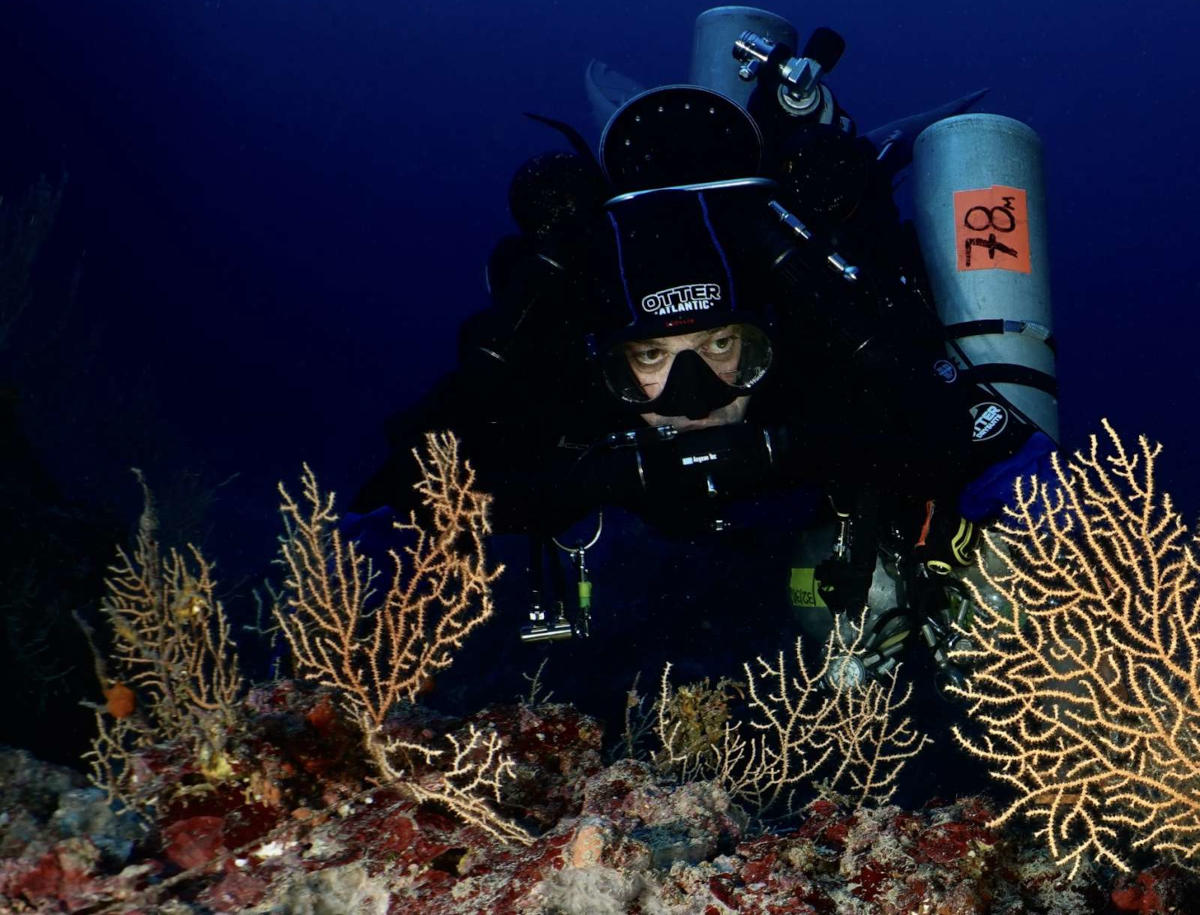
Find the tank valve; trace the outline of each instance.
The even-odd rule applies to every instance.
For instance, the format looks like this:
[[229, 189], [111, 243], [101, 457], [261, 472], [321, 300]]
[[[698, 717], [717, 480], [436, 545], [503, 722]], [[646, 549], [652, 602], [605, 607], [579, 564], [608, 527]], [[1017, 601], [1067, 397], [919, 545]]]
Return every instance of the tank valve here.
[[781, 107], [790, 115], [826, 121], [835, 106], [830, 92], [820, 81], [822, 74], [831, 71], [845, 50], [845, 41], [837, 32], [822, 26], [814, 31], [800, 56], [794, 56], [791, 48], [780, 42], [774, 42], [751, 31], [744, 31], [734, 43], [733, 56], [740, 65], [738, 76], [745, 81], [757, 80], [766, 71], [767, 76], [778, 84], [777, 96]]

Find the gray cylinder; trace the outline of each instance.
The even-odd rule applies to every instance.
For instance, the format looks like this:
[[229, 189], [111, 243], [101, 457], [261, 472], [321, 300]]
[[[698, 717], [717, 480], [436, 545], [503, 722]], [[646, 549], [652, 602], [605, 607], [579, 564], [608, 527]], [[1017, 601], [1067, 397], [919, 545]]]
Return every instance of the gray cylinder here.
[[951, 331], [947, 354], [959, 368], [977, 367], [982, 380], [992, 379], [994, 390], [1057, 442], [1058, 438], [1057, 396], [1051, 392], [1055, 374], [1054, 354], [1048, 342], [1052, 329], [1045, 201], [1041, 141], [1031, 128], [1015, 119], [989, 114], [967, 114], [940, 120], [924, 130], [915, 140], [913, 158], [915, 215], [917, 229], [939, 316]]
[[777, 43], [782, 42], [795, 49], [797, 40], [796, 30], [786, 19], [768, 11], [748, 6], [723, 6], [710, 9], [700, 14], [695, 23], [692, 57], [688, 83], [716, 91], [745, 107], [756, 83], [741, 80], [738, 76], [739, 65], [735, 60], [732, 53], [735, 40], [746, 30], [752, 31]]

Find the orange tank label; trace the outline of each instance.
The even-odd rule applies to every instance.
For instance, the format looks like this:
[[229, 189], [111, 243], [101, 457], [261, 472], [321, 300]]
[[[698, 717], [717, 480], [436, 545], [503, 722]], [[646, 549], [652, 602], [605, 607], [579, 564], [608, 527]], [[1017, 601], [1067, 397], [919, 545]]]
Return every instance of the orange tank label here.
[[1026, 273], [1031, 272], [1027, 202], [1025, 190], [1004, 186], [993, 186], [989, 188], [955, 191], [954, 198], [958, 270], [1003, 269]]

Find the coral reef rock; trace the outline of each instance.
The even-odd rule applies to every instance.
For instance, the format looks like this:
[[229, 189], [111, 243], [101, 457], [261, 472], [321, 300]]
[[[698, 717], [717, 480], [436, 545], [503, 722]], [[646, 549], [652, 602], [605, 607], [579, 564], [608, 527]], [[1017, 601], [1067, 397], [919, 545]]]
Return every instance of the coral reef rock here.
[[[243, 704], [243, 726], [227, 740], [227, 764], [216, 778], [175, 746], [159, 746], [136, 757], [142, 797], [152, 799], [138, 816], [114, 813], [103, 792], [69, 769], [40, 763], [21, 750], [0, 752], [0, 912], [195, 913], [458, 915], [465, 913], [723, 915], [727, 913], [937, 915], [1045, 913], [1183, 912], [1182, 893], [1197, 887], [1185, 873], [1162, 864], [1112, 881], [1084, 869], [1072, 879], [1022, 833], [989, 830], [994, 809], [981, 797], [933, 803], [916, 812], [895, 807], [849, 810], [830, 800], [816, 799], [794, 820], [768, 828], [748, 817], [717, 783], [668, 783], [646, 762], [628, 759], [602, 765], [600, 725], [565, 704], [494, 706], [461, 721], [409, 705], [389, 719], [389, 737], [433, 744], [473, 727], [499, 734], [516, 768], [494, 810], [529, 833], [529, 843], [506, 844], [478, 824], [465, 823], [433, 804], [418, 804], [402, 784], [380, 785], [362, 758], [359, 734], [328, 691], [283, 681], [256, 687]], [[412, 766], [413, 780], [431, 777], [424, 762]]]

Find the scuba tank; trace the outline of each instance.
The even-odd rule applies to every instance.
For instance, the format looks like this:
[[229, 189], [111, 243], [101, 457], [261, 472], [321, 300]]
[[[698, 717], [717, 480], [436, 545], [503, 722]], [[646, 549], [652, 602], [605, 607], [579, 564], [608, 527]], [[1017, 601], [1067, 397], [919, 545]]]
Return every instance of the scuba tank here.
[[985, 441], [1004, 432], [1010, 408], [1057, 442], [1059, 436], [1041, 142], [1035, 131], [1019, 121], [992, 114], [967, 114], [940, 120], [924, 130], [914, 144], [914, 195], [917, 231], [938, 313], [947, 329], [948, 371], [966, 372], [969, 379], [998, 395], [992, 403], [985, 398], [972, 409], [975, 420], [973, 441]]
[[798, 36], [795, 27], [786, 19], [768, 11], [746, 6], [722, 6], [706, 10], [697, 17], [694, 28], [692, 53], [688, 83], [718, 92], [744, 108], [748, 107], [749, 98], [755, 87], [753, 83], [740, 76], [738, 68], [731, 65], [731, 50], [744, 32], [752, 32], [774, 43], [796, 47]]

